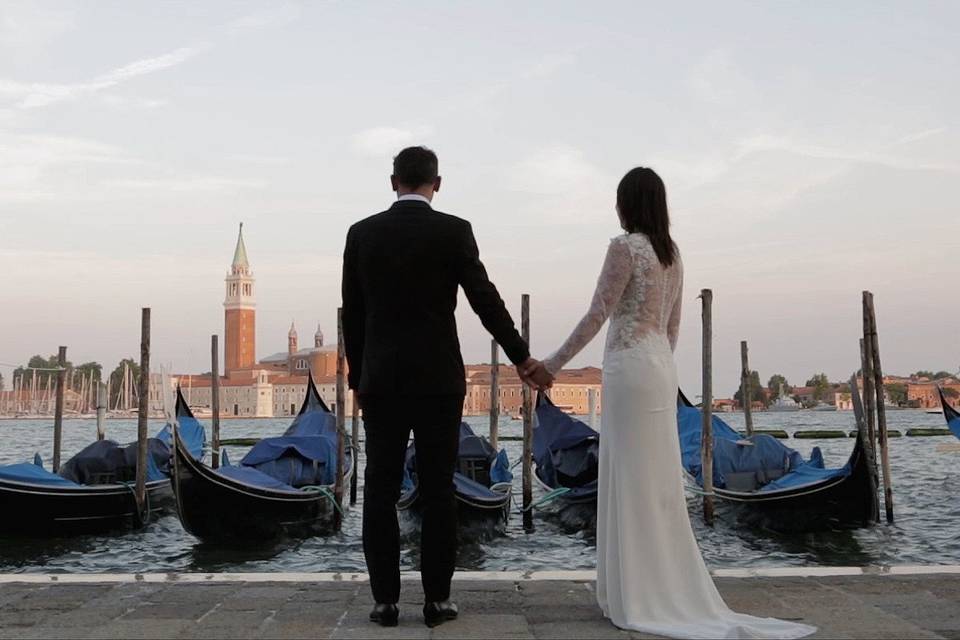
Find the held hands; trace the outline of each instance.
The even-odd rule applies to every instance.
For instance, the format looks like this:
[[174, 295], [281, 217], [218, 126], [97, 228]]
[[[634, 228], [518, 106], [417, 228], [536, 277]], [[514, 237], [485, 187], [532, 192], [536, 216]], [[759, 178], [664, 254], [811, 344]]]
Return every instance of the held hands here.
[[541, 391], [548, 389], [553, 386], [554, 377], [546, 368], [542, 362], [531, 357], [520, 364], [516, 367], [520, 379], [526, 384], [532, 388]]

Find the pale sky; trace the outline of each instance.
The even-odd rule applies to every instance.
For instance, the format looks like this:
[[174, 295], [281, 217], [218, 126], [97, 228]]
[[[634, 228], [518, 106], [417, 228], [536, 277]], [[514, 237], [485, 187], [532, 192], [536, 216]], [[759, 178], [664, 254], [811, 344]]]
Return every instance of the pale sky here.
[[[284, 349], [291, 319], [307, 344], [318, 322], [333, 337], [344, 232], [352, 222], [389, 206], [390, 159], [401, 146], [423, 143], [438, 151], [444, 183], [435, 207], [471, 219], [490, 274], [519, 320], [520, 294], [532, 294], [533, 354], [543, 356], [558, 346], [587, 307], [609, 238], [619, 233], [614, 207], [615, 183], [633, 165], [652, 166], [666, 181], [676, 237], [686, 264], [685, 314], [677, 355], [684, 388], [700, 391], [699, 289], [714, 289], [715, 394], [729, 397], [738, 385], [740, 339], [750, 340], [751, 362], [765, 380], [776, 371], [798, 384], [819, 370], [838, 380], [857, 368], [861, 289], [875, 292], [885, 370], [956, 369], [960, 364], [960, 188], [960, 3], [792, 2], [709, 3], [193, 2], [4, 2], [0, 17], [0, 363], [17, 363], [67, 344], [72, 361], [97, 360], [112, 368], [120, 357], [138, 354], [139, 307], [152, 306], [154, 361], [184, 372], [209, 369], [209, 334], [223, 332], [223, 281], [241, 220], [258, 289], [258, 357]], [[487, 361], [490, 339], [463, 303], [461, 334], [466, 361]], [[601, 364], [603, 333], [571, 364]]]

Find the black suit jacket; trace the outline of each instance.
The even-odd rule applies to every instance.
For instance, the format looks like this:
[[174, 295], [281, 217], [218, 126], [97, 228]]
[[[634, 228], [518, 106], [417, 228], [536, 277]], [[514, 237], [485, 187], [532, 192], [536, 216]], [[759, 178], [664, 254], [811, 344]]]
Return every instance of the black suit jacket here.
[[469, 222], [434, 210], [422, 200], [397, 201], [390, 209], [354, 224], [347, 233], [342, 280], [344, 338], [349, 369], [349, 386], [363, 394], [433, 395], [466, 393], [465, 375], [454, 313], [457, 302], [458, 287], [462, 287], [473, 310], [515, 364], [529, 358], [529, 351], [494, 285], [489, 281]]

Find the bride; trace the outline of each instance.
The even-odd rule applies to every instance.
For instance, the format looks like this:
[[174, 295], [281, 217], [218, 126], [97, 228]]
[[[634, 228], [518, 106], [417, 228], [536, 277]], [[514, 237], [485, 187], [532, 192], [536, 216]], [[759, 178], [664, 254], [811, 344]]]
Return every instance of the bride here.
[[617, 189], [617, 211], [625, 233], [611, 240], [590, 308], [561, 347], [542, 363], [553, 376], [593, 338], [609, 317], [603, 369], [603, 401], [597, 524], [597, 598], [604, 615], [620, 628], [679, 638], [799, 638], [815, 632], [815, 627], [735, 613], [726, 606], [711, 579], [691, 528], [683, 489], [676, 415], [678, 383], [673, 355], [680, 321], [683, 268], [678, 250], [670, 236], [665, 187], [659, 176], [649, 168], [634, 168], [623, 177]]

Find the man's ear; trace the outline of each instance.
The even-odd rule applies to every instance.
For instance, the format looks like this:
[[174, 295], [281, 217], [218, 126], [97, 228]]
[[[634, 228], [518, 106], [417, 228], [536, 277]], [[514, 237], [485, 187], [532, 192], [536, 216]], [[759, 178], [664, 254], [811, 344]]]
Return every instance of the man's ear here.
[[439, 176], [434, 180], [433, 189], [434, 192], [438, 192], [440, 189], [442, 178]]
[[398, 181], [395, 175], [391, 175], [390, 178], [392, 190], [395, 192], [398, 191], [399, 185]]

